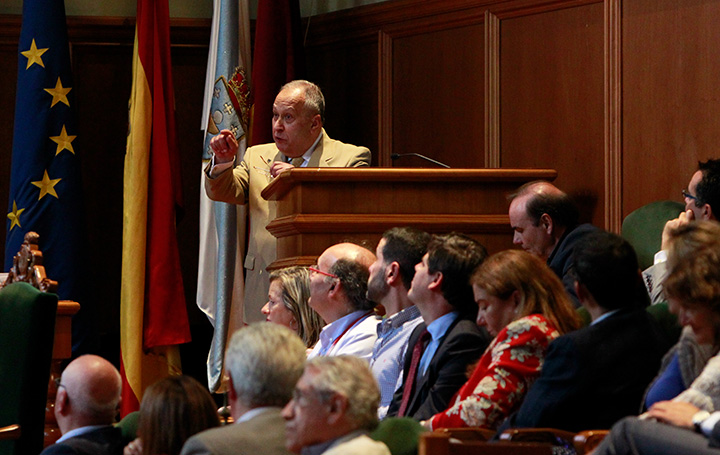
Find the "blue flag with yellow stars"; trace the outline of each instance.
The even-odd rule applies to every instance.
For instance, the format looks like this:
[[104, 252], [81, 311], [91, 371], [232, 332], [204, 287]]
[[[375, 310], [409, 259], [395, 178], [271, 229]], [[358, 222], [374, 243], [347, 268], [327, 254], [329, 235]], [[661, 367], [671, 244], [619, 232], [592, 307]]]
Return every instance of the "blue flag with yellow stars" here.
[[[23, 18], [18, 54], [18, 73], [11, 171], [10, 193], [6, 221], [7, 234], [4, 270], [9, 270], [27, 232], [34, 231], [39, 234], [39, 245], [48, 277], [59, 282], [58, 294], [60, 299], [78, 301], [82, 308], [73, 321], [73, 351], [87, 334], [81, 320], [88, 314], [79, 279], [81, 268], [81, 250], [85, 227], [81, 188], [79, 156], [83, 151], [76, 149], [78, 133], [74, 114], [74, 93], [64, 5], [64, 0], [23, 0]], [[86, 275], [92, 265], [86, 264]]]

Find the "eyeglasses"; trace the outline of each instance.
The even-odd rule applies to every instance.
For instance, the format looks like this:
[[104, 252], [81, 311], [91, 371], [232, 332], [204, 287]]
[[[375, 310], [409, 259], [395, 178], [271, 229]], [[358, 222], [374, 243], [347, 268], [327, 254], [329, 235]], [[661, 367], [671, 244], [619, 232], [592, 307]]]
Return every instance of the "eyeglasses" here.
[[332, 278], [339, 279], [337, 275], [322, 271], [318, 269], [318, 265], [316, 264], [307, 268], [312, 272], [318, 273]]
[[686, 198], [693, 200], [697, 202], [698, 200], [698, 198], [696, 196], [692, 195], [687, 191], [689, 190], [682, 190], [682, 195], [685, 199]]
[[56, 388], [57, 389], [59, 389], [61, 387], [65, 387], [61, 382], [61, 377], [57, 377], [53, 379], [54, 384]]

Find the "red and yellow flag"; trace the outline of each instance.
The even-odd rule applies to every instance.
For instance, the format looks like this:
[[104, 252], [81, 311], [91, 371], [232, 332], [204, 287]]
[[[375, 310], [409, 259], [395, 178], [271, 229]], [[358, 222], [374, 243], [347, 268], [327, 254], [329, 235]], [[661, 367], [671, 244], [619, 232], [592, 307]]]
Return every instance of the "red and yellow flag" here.
[[176, 232], [176, 208], [181, 200], [179, 165], [175, 130], [173, 88], [171, 73], [168, 0], [137, 0], [137, 20], [133, 60], [133, 80], [129, 108], [129, 126], [124, 173], [124, 202], [121, 300], [121, 371], [123, 378], [122, 415], [138, 409], [145, 388], [166, 375], [180, 373], [179, 344], [191, 341], [181, 273]]

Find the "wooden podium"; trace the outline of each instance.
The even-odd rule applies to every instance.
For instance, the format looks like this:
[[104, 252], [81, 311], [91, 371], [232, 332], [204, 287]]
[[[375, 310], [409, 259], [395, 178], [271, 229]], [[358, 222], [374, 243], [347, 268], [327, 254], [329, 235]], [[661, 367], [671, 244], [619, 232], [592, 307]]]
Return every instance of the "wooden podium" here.
[[269, 266], [269, 270], [295, 265], [311, 265], [328, 246], [344, 241], [364, 242], [373, 250], [384, 231], [395, 226], [413, 226], [431, 233], [461, 232], [479, 240], [491, 253], [512, 247], [512, 230], [509, 223], [507, 195], [526, 182], [540, 179], [553, 181], [557, 175], [556, 170], [533, 169], [443, 169], [399, 168], [297, 168], [281, 173], [263, 190], [262, 195], [266, 200], [277, 201], [277, 216], [266, 228], [278, 239], [277, 260]]

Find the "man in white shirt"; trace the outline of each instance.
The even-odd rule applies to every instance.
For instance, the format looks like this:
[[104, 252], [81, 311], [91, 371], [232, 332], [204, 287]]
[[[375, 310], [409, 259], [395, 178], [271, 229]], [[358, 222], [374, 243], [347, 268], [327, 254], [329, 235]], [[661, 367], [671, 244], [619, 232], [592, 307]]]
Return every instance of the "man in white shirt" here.
[[262, 322], [252, 324], [237, 331], [233, 336], [226, 354], [226, 363], [229, 373], [229, 401], [234, 424], [205, 431], [190, 438], [183, 447], [181, 455], [288, 455], [284, 435], [284, 421], [281, 415], [282, 408], [290, 401], [295, 384], [303, 372], [305, 356], [305, 347], [298, 336], [286, 327], [276, 324]]
[[717, 220], [716, 211], [720, 211], [720, 159], [710, 159], [705, 162], [698, 162], [698, 169], [693, 175], [686, 190], [682, 191], [685, 204], [685, 211], [676, 218], [668, 221], [663, 230], [662, 236], [661, 251], [655, 254], [654, 264], [643, 272], [644, 281], [653, 304], [658, 303], [665, 300], [662, 284], [667, 275], [666, 263], [667, 259], [667, 250], [671, 236], [673, 230], [694, 220]]
[[308, 356], [309, 359], [318, 356], [354, 355], [369, 361], [377, 335], [378, 318], [374, 314], [375, 303], [367, 299], [367, 284], [369, 273], [368, 268], [375, 260], [375, 255], [366, 248], [350, 243], [341, 243], [329, 247], [320, 255], [316, 266], [311, 267], [310, 298], [309, 305], [328, 323], [321, 332], [319, 341]]

